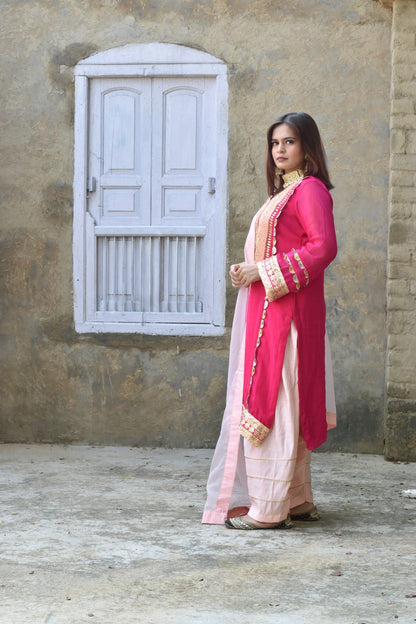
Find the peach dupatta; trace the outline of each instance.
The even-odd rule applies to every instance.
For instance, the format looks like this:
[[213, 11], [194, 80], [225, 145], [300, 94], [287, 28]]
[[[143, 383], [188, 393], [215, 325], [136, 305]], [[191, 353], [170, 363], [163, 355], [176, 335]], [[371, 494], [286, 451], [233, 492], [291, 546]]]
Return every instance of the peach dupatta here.
[[[237, 299], [234, 316], [231, 335], [226, 404], [221, 430], [214, 454], [207, 485], [207, 499], [203, 516], [202, 522], [210, 524], [223, 524], [227, 516], [229, 507], [250, 506], [250, 501], [248, 493], [242, 437], [239, 432], [242, 410], [244, 375], [246, 310], [249, 288], [240, 288]], [[252, 222], [246, 242], [244, 252], [246, 262], [254, 263], [254, 249], [255, 217]]]

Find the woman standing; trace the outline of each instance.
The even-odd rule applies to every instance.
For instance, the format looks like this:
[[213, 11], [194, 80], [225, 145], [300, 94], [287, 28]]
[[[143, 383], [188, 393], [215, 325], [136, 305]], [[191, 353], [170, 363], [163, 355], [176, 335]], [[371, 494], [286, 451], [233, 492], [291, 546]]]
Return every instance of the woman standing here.
[[331, 185], [319, 131], [313, 119], [305, 113], [289, 113], [279, 118], [267, 131], [268, 147], [266, 169], [269, 198], [253, 219], [245, 247], [245, 261], [231, 266], [230, 275], [233, 286], [239, 289], [232, 332], [226, 407], [221, 432], [214, 455], [207, 487], [208, 496], [202, 521], [241, 530], [290, 528], [293, 520], [318, 520], [319, 516], [313, 502], [310, 473], [310, 451], [325, 442], [328, 428], [335, 426], [335, 407], [329, 351], [326, 347], [325, 324], [324, 271], [337, 254], [336, 239], [332, 210]]

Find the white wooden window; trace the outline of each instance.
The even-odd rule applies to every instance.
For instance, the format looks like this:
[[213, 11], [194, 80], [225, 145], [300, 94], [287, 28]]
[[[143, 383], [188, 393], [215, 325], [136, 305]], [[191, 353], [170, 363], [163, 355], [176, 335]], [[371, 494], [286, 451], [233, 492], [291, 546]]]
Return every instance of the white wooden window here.
[[225, 64], [204, 52], [170, 44], [132, 44], [97, 54], [79, 63], [75, 71], [76, 94], [74, 204], [74, 308], [76, 331], [81, 332], [135, 332], [155, 334], [214, 335], [224, 332], [227, 135], [227, 91]]

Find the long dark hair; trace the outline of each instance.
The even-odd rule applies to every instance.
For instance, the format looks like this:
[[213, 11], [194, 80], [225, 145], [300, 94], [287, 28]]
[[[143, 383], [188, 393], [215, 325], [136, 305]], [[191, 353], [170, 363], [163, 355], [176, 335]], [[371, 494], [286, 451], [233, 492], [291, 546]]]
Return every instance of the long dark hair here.
[[297, 134], [301, 142], [302, 148], [306, 156], [305, 169], [305, 175], [310, 176], [314, 176], [321, 180], [329, 190], [334, 188], [330, 180], [326, 162], [326, 157], [325, 152], [317, 125], [313, 118], [305, 112], [292, 112], [281, 116], [271, 125], [267, 132], [267, 145], [266, 174], [268, 190], [269, 195], [273, 195], [282, 189], [283, 182], [281, 176], [276, 174], [276, 166], [272, 158], [271, 147], [272, 136], [275, 128], [282, 124], [286, 124], [292, 128]]

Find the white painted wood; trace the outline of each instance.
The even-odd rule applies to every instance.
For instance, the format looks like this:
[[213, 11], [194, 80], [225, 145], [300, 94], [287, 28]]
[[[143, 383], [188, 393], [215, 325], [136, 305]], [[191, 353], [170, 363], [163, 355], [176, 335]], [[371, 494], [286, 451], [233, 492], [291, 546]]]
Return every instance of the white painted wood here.
[[85, 308], [85, 321], [94, 321], [97, 307], [96, 252], [95, 223], [93, 218], [90, 213], [86, 213], [83, 237], [81, 241], [85, 247], [85, 264], [83, 268], [84, 280], [84, 290], [83, 297]]
[[117, 79], [98, 79], [91, 81], [90, 91], [89, 162], [89, 175], [97, 179], [97, 190], [89, 195], [89, 210], [98, 225], [106, 222], [116, 224], [150, 224], [151, 188], [151, 128], [149, 122], [151, 115], [151, 86], [149, 80], [132, 79], [128, 81]]
[[[216, 58], [208, 53], [181, 45], [154, 42], [149, 44], [128, 44], [115, 48], [97, 53], [79, 62], [77, 69], [91, 65], [102, 65], [107, 66], [118, 65], [122, 65], [124, 69], [129, 66], [138, 64], [144, 66], [151, 66], [154, 72], [155, 70], [154, 65], [172, 65], [190, 64], [199, 66], [205, 64], [219, 64], [225, 68], [224, 64]], [[204, 72], [198, 71], [197, 75]]]
[[157, 79], [153, 81], [152, 97], [153, 105], [153, 127], [161, 127], [161, 133], [153, 133], [152, 168], [152, 188], [153, 224], [183, 223], [188, 224], [204, 223], [209, 199], [206, 189], [212, 166], [215, 160], [216, 140], [209, 134], [212, 127], [211, 118], [215, 116], [215, 79], [182, 77], [184, 78]]
[[226, 66], [208, 63], [202, 64], [171, 64], [149, 65], [136, 63], [128, 65], [117, 64], [109, 65], [100, 65], [86, 64], [82, 66], [76, 66], [74, 73], [75, 76], [99, 77], [112, 77], [116, 76], [131, 77], [142, 77], [157, 76], [161, 77], [170, 76], [215, 76], [226, 74]]
[[[90, 227], [89, 245], [97, 242], [96, 264], [97, 287], [95, 287], [92, 272], [88, 279], [90, 298], [88, 308], [93, 321], [97, 312], [126, 312], [130, 311], [163, 313], [172, 312], [201, 313], [203, 308], [203, 286], [197, 274], [203, 242], [203, 237], [166, 236], [162, 237], [148, 236], [135, 237], [131, 236], [95, 236], [93, 223]], [[97, 291], [97, 301], [92, 295]]]
[[[215, 335], [224, 331], [224, 288], [227, 116], [226, 101], [227, 89], [225, 65], [205, 53], [169, 44], [133, 45], [94, 55], [76, 67], [76, 170], [74, 184], [74, 266], [76, 330], [82, 332], [139, 332], [157, 334]], [[96, 190], [90, 192], [86, 203], [87, 178], [96, 180]], [[88, 162], [86, 156], [87, 138], [91, 149]], [[214, 193], [209, 178], [217, 180]], [[86, 112], [89, 85], [89, 119]]]
[[163, 225], [157, 226], [125, 226], [97, 225], [95, 228], [95, 234], [98, 236], [122, 235], [126, 232], [132, 236], [156, 236], [161, 237], [170, 235], [175, 236], [205, 236], [207, 231], [206, 226], [200, 225], [196, 226], [184, 225], [171, 225], [167, 226]]
[[219, 327], [224, 326], [225, 320], [225, 276], [226, 246], [227, 239], [226, 234], [226, 218], [228, 202], [227, 171], [228, 147], [228, 85], [226, 72], [219, 71], [216, 80], [216, 90], [215, 121], [211, 131], [216, 140], [215, 160], [213, 168], [216, 172], [212, 174], [216, 179], [215, 204], [211, 203], [211, 210], [206, 216], [206, 223], [212, 225], [211, 229], [213, 233], [213, 266], [211, 286], [212, 290], [211, 300], [213, 301], [212, 318], [213, 325]]
[[74, 180], [73, 184], [74, 200], [73, 235], [73, 266], [74, 276], [73, 280], [74, 294], [74, 318], [76, 329], [82, 328], [86, 319], [85, 300], [85, 265], [86, 261], [85, 246], [85, 221], [87, 210], [86, 188], [87, 168], [88, 97], [88, 81], [86, 77], [81, 76], [76, 79], [75, 88], [74, 148]]

